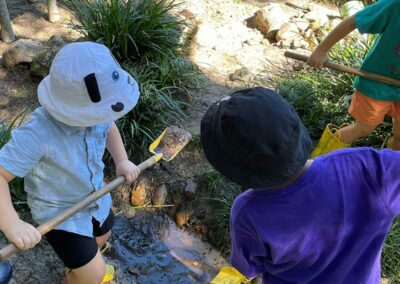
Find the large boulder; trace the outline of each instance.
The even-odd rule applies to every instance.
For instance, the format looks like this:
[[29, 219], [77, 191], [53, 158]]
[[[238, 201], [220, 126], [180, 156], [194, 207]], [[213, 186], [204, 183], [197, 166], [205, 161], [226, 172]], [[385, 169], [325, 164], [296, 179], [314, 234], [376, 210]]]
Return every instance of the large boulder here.
[[292, 17], [297, 15], [293, 12], [289, 12], [283, 8], [282, 4], [276, 3], [270, 3], [265, 7], [254, 14], [251, 18], [247, 19], [247, 26], [258, 30], [266, 37], [270, 39], [275, 39], [276, 35], [278, 31], [284, 23], [289, 22]]
[[5, 68], [9, 70], [13, 69], [16, 65], [21, 64], [30, 64], [35, 56], [43, 49], [43, 44], [38, 41], [30, 39], [20, 39], [11, 44], [3, 54], [2, 64]]
[[42, 48], [41, 52], [37, 53], [34, 57], [31, 64], [30, 71], [31, 76], [37, 78], [43, 78], [49, 74], [50, 68], [53, 60], [58, 51], [65, 45], [67, 44], [65, 40], [60, 36], [56, 35], [51, 37], [44, 47]]

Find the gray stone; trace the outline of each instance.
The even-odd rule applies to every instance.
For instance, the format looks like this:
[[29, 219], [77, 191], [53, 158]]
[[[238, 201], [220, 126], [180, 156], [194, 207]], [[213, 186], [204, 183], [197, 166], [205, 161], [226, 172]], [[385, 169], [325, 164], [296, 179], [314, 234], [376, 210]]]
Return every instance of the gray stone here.
[[162, 184], [155, 189], [152, 196], [152, 204], [155, 205], [161, 206], [165, 205], [165, 202], [167, 198], [168, 194], [167, 188], [166, 188], [165, 184]]
[[188, 208], [188, 206], [181, 206], [178, 210], [175, 217], [176, 221], [176, 224], [181, 227], [187, 224], [189, 221], [193, 213], [193, 210]]
[[56, 35], [51, 37], [44, 48], [33, 58], [32, 63], [30, 69], [30, 74], [32, 77], [43, 78], [49, 74], [50, 68], [53, 60], [58, 51], [65, 45], [67, 44], [61, 36]]
[[298, 29], [296, 24], [292, 22], [287, 22], [289, 23], [284, 23], [279, 30], [276, 35], [276, 41], [287, 41], [297, 39], [303, 38], [302, 37], [299, 30]]
[[315, 9], [310, 12], [306, 14], [305, 14], [303, 18], [309, 21], [311, 29], [312, 29], [315, 31], [321, 27], [325, 25], [329, 22], [329, 19], [326, 13], [324, 13], [324, 11], [319, 9]]
[[245, 67], [241, 67], [243, 68], [238, 69], [229, 75], [229, 80], [234, 81], [247, 81], [251, 80], [253, 76], [249, 69]]
[[16, 65], [25, 63], [30, 64], [35, 56], [42, 50], [43, 46], [40, 42], [30, 39], [20, 39], [11, 44], [3, 54], [3, 58], [2, 63], [5, 68], [9, 70], [13, 69]]
[[197, 182], [192, 179], [186, 181], [184, 191], [185, 197], [189, 199], [193, 199], [196, 196], [197, 192], [199, 186]]
[[266, 37], [270, 39], [275, 39], [276, 34], [283, 24], [290, 21], [291, 17], [295, 16], [295, 13], [291, 13], [284, 10], [281, 4], [277, 3], [270, 3], [265, 7], [254, 14], [251, 18], [247, 19], [247, 26], [258, 30]]

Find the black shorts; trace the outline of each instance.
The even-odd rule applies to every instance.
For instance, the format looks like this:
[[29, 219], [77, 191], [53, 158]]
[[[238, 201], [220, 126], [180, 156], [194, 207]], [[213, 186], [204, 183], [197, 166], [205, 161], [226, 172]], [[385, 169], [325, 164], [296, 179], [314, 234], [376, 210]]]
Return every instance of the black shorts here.
[[90, 262], [97, 254], [98, 248], [95, 237], [99, 237], [110, 231], [114, 223], [115, 217], [111, 209], [109, 214], [101, 227], [99, 222], [93, 218], [92, 220], [94, 237], [89, 237], [61, 230], [52, 230], [45, 235], [47, 240], [53, 248], [56, 253], [63, 262], [66, 267], [71, 269], [75, 269], [83, 266]]

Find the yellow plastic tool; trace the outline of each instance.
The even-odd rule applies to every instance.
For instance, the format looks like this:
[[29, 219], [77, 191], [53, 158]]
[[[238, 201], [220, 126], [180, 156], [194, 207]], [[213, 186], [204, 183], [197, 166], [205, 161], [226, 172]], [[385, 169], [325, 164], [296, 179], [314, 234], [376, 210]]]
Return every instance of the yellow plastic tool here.
[[[161, 152], [158, 147], [167, 130], [168, 129], [165, 129], [158, 138], [151, 143], [149, 147], [149, 151], [154, 154], [159, 154]], [[160, 156], [164, 159], [165, 159], [164, 155]], [[171, 160], [174, 158], [169, 159]]]
[[178, 153], [189, 143], [191, 139], [191, 134], [175, 126], [170, 126], [162, 132], [160, 136], [150, 145], [149, 150], [151, 153], [156, 154], [163, 153], [162, 159], [166, 161], [170, 161], [175, 158]]
[[335, 126], [331, 124], [328, 124], [325, 129], [317, 145], [311, 154], [311, 157], [314, 157], [322, 155], [328, 153], [337, 149], [349, 147], [350, 145], [343, 142], [338, 138], [334, 135], [334, 132], [338, 131], [338, 127]]
[[114, 267], [110, 264], [106, 264], [106, 269], [104, 277], [101, 283], [105, 283], [109, 282], [113, 280], [115, 275], [115, 271]]
[[248, 283], [252, 280], [250, 279], [249, 279], [245, 276], [241, 274], [238, 270], [233, 267], [229, 266], [224, 266], [226, 267], [222, 267], [220, 271], [216, 277], [209, 283], [212, 284], [235, 284]]

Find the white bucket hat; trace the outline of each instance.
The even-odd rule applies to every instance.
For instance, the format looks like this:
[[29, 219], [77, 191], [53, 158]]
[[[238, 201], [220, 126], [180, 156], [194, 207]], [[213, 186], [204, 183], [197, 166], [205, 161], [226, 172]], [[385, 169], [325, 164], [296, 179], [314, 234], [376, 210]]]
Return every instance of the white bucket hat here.
[[87, 127], [115, 120], [121, 117], [133, 109], [137, 102], [139, 97], [139, 88], [137, 82], [125, 71], [121, 68], [107, 47], [101, 44], [90, 42], [78, 42], [66, 45], [57, 53], [51, 66], [49, 75], [42, 80], [38, 88], [38, 95], [40, 104], [56, 119], [70, 126]]

